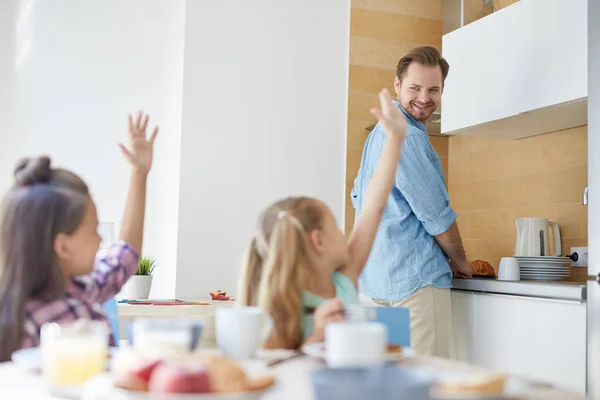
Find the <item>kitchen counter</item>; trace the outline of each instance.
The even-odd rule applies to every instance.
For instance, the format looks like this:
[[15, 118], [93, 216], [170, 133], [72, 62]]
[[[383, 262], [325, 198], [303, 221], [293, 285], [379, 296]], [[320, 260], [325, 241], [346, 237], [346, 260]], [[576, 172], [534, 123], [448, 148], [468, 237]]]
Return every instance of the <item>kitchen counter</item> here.
[[507, 295], [537, 298], [585, 302], [586, 300], [586, 286], [584, 283], [568, 282], [548, 282], [526, 281], [499, 281], [495, 279], [475, 278], [469, 279], [457, 279], [453, 280], [453, 290], [457, 291], [481, 293]]

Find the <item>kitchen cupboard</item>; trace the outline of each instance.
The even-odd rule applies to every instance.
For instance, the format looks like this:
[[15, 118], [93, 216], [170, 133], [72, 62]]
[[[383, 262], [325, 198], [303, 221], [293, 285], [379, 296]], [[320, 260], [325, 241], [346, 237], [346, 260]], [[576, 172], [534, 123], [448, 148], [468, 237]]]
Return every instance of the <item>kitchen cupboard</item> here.
[[522, 70], [524, 89], [521, 107], [523, 111], [528, 111], [572, 101], [578, 101], [587, 97], [587, 76], [588, 72], [587, 47], [587, 0], [523, 0], [521, 8], [522, 16], [522, 39], [524, 43], [521, 58], [524, 62], [518, 62]]
[[452, 291], [452, 340], [451, 359], [475, 363], [493, 370], [503, 371], [552, 383], [558, 386], [581, 394], [585, 393], [586, 329], [586, 310], [585, 303], [575, 301], [557, 300], [482, 293], [475, 293]]
[[448, 134], [516, 139], [587, 124], [587, 0], [522, 0], [443, 36], [442, 51], [451, 66], [442, 97], [442, 110], [441, 133]]
[[513, 5], [481, 19], [443, 36], [442, 51], [450, 66], [449, 74], [446, 80], [442, 100], [442, 110], [441, 133], [450, 133], [468, 127], [475, 126], [518, 114], [520, 109], [517, 101], [506, 101], [514, 96], [516, 85], [509, 84], [519, 79], [519, 69], [511, 54], [516, 49], [521, 36], [516, 28], [521, 15], [519, 6]]
[[477, 315], [477, 295], [470, 293], [465, 293], [453, 291], [451, 295], [452, 319], [452, 341], [450, 349], [451, 359], [468, 363], [476, 363], [476, 337]]

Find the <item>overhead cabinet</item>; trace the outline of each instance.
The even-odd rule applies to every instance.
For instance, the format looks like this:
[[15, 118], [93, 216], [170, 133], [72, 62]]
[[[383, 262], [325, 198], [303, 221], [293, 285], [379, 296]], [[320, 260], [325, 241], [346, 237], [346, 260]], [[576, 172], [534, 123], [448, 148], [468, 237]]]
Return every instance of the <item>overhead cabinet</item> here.
[[442, 45], [443, 54], [450, 64], [450, 71], [446, 81], [442, 98], [442, 111], [441, 132], [447, 134], [515, 139], [585, 125], [587, 120], [587, 0], [522, 0], [472, 23], [444, 35]]

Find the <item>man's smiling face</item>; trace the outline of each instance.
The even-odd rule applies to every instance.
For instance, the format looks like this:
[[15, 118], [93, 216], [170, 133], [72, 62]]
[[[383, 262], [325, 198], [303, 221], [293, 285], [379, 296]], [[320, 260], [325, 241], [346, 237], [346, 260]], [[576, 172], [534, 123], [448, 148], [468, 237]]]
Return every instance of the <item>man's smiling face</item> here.
[[441, 100], [441, 95], [443, 90], [442, 75], [442, 69], [438, 66], [428, 67], [413, 60], [402, 75], [401, 80], [397, 77], [395, 78], [394, 87], [398, 100], [404, 109], [415, 119], [422, 122], [426, 121], [438, 107]]

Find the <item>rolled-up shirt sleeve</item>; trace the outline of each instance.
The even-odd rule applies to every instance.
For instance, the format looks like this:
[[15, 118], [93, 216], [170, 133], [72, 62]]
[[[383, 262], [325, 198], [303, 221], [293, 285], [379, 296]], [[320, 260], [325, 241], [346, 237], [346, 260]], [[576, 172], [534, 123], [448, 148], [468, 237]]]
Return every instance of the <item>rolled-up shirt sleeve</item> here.
[[406, 137], [403, 145], [401, 158], [396, 174], [396, 186], [407, 201], [416, 216], [423, 225], [424, 229], [433, 237], [447, 231], [455, 221], [457, 216], [455, 212], [451, 207], [449, 198], [439, 160], [432, 151], [426, 137], [422, 135], [413, 134]]

